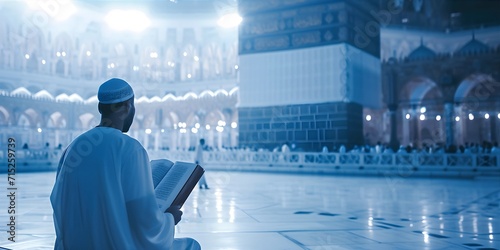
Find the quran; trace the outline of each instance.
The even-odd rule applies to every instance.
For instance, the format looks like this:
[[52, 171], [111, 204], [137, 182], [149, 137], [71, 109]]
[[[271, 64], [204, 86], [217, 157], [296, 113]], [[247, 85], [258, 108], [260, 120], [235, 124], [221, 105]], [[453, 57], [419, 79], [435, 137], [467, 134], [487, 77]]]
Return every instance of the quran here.
[[155, 193], [157, 201], [161, 210], [164, 211], [171, 206], [182, 206], [194, 188], [201, 177], [204, 173], [204, 169], [200, 166], [198, 164], [178, 161], [174, 163], [166, 159], [160, 159], [156, 160], [151, 160], [150, 162]]

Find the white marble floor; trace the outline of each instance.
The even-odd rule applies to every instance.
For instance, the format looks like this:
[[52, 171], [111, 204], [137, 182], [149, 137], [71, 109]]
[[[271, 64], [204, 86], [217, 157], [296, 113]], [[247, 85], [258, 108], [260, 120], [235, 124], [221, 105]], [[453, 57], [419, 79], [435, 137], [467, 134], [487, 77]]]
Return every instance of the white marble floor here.
[[[231, 250], [240, 249], [404, 249], [500, 249], [500, 179], [484, 179], [477, 180], [404, 178], [396, 176], [384, 177], [361, 177], [224, 172], [207, 172], [210, 190], [194, 190], [184, 207], [184, 217], [177, 227], [177, 237], [192, 237], [198, 240], [204, 250], [219, 249]], [[16, 243], [9, 242], [8, 225], [10, 221], [8, 210], [7, 175], [1, 175], [0, 188], [3, 193], [0, 199], [0, 246], [10, 249], [52, 249], [55, 236], [52, 221], [52, 212], [48, 198], [54, 179], [54, 172], [40, 173], [19, 173], [16, 177]]]

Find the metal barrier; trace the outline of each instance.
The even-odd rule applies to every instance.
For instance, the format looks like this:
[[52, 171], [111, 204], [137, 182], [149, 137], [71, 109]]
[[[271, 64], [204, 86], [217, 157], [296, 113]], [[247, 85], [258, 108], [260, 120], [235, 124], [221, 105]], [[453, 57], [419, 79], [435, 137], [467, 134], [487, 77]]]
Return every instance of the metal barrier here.
[[[228, 151], [204, 151], [205, 168], [216, 170], [265, 171], [320, 173], [343, 174], [365, 174], [376, 175], [399, 174], [418, 176], [462, 176], [466, 177], [481, 176], [500, 176], [500, 154], [445, 154], [397, 153], [386, 154], [364, 153], [324, 153], [296, 152], [284, 153], [278, 152]], [[36, 171], [37, 167], [44, 170], [56, 169], [62, 150], [17, 150], [16, 155], [16, 161], [20, 171]], [[174, 161], [194, 161], [195, 151], [148, 151], [150, 159], [165, 158]], [[4, 152], [0, 152], [0, 158], [2, 162], [7, 163]], [[5, 172], [5, 167], [0, 172]]]
[[[500, 154], [437, 154], [403, 153], [380, 154], [372, 153], [321, 153], [293, 152], [284, 154], [279, 152], [224, 151], [204, 151], [205, 164], [207, 169], [224, 170], [257, 171], [278, 171], [343, 174], [372, 174], [384, 175], [404, 172], [404, 175], [423, 176], [460, 176], [464, 177], [483, 176], [500, 176]], [[184, 151], [151, 151], [150, 159], [165, 158], [176, 161], [194, 161], [194, 152]]]

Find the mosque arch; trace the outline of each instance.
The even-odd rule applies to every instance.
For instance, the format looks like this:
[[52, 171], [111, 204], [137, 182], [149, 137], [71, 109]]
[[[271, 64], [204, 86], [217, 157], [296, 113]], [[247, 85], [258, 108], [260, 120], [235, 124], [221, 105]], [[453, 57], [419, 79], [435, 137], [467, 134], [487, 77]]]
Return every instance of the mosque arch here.
[[134, 51], [126, 44], [121, 42], [118, 42], [111, 46], [111, 50], [109, 52], [107, 69], [107, 77], [126, 77], [130, 74], [131, 68], [131, 64], [133, 61], [133, 54], [130, 52]]
[[78, 54], [78, 62], [80, 69], [80, 74], [83, 79], [89, 80], [96, 79], [100, 65], [100, 60], [97, 59], [100, 58], [100, 50], [97, 48], [95, 39], [85, 39], [80, 46]]
[[20, 114], [17, 120], [17, 125], [18, 127], [22, 127], [27, 128], [32, 126], [32, 123], [29, 118], [26, 114]]
[[67, 124], [66, 120], [60, 112], [53, 112], [49, 117], [47, 122], [46, 127], [51, 128], [66, 128]]
[[80, 122], [76, 123], [76, 128], [81, 129], [86, 129], [97, 126], [98, 124], [98, 122], [95, 115], [90, 113], [86, 113], [79, 115], [78, 119], [79, 121]]
[[185, 80], [198, 79], [199, 75], [200, 67], [200, 58], [201, 56], [196, 48], [193, 44], [187, 44], [183, 47], [182, 51], [181, 62], [181, 80]]
[[73, 47], [72, 46], [72, 41], [70, 36], [67, 32], [63, 32], [58, 34], [54, 40], [54, 45], [51, 57], [56, 58], [55, 69], [55, 73], [61, 76], [65, 76], [68, 72], [69, 63], [71, 56]]
[[219, 121], [225, 121], [226, 119], [222, 111], [218, 109], [214, 110], [213, 110], [206, 115], [205, 117], [205, 121], [207, 125], [209, 125], [214, 128], [217, 126]]
[[31, 92], [24, 87], [19, 87], [17, 88], [10, 93], [10, 95], [15, 96], [27, 96], [31, 97], [32, 96]]
[[400, 93], [400, 99], [409, 102], [410, 105], [420, 105], [428, 93], [432, 91], [439, 91], [434, 95], [441, 96], [443, 95], [440, 93], [438, 85], [433, 81], [428, 78], [423, 77], [419, 77], [413, 79], [406, 84], [403, 88]]
[[224, 53], [228, 56], [226, 57], [227, 59], [225, 67], [225, 73], [228, 75], [235, 75], [237, 70], [235, 67], [236, 67], [238, 58], [238, 47], [237, 42], [233, 42], [235, 43], [229, 44], [229, 48], [228, 48], [226, 53]]
[[473, 74], [464, 79], [459, 85], [456, 91], [455, 90], [454, 101], [457, 103], [469, 102], [480, 101], [485, 101], [492, 98], [500, 98], [500, 83], [494, 79], [491, 75], [483, 74]]
[[9, 125], [10, 114], [9, 113], [5, 107], [1, 106], [0, 107], [0, 126], [7, 125]]
[[172, 82], [176, 80], [176, 73], [175, 68], [180, 66], [181, 65], [176, 65], [176, 62], [178, 62], [178, 53], [177, 49], [173, 46], [168, 46], [164, 60], [164, 76], [166, 81], [168, 82]]
[[26, 67], [27, 71], [32, 72], [37, 72], [41, 64], [41, 57], [44, 58], [42, 53], [44, 46], [44, 35], [42, 31], [37, 27], [34, 26], [29, 28], [30, 33], [26, 36], [25, 47], [25, 52], [28, 57], [25, 57], [26, 61]]

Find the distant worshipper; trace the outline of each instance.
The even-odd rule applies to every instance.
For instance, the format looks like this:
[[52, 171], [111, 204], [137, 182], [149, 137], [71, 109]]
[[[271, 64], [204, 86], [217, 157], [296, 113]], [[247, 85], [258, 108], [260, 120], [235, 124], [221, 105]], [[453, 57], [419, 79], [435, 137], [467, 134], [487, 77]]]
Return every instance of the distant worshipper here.
[[[205, 142], [205, 141], [203, 138], [199, 140], [199, 144], [196, 148], [195, 159], [195, 163], [203, 167], [204, 162], [203, 157], [203, 153]], [[205, 189], [209, 189], [208, 185], [206, 181], [205, 174], [203, 174], [198, 184], [200, 189], [203, 189], [203, 186]]]
[[135, 114], [134, 94], [130, 85], [122, 79], [113, 78], [103, 83], [98, 90], [98, 109], [101, 114], [100, 124], [79, 136], [64, 151], [58, 165], [56, 180], [50, 198], [54, 214], [53, 215], [56, 234], [55, 249], [197, 249], [201, 249], [199, 243], [191, 238], [174, 238], [175, 226], [181, 219], [182, 213], [179, 207], [170, 207], [165, 211], [160, 210], [154, 194], [152, 175], [147, 152], [138, 141], [122, 133], [128, 132]]

